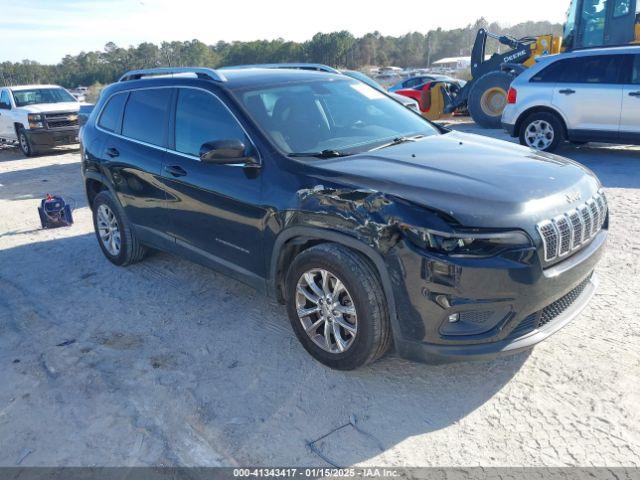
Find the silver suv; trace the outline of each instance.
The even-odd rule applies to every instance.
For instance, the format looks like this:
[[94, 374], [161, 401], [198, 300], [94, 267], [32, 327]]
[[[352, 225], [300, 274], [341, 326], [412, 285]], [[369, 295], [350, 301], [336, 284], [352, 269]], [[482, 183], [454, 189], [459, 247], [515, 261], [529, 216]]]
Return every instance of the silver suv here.
[[540, 58], [537, 64], [520, 75], [513, 81], [508, 96], [508, 105], [503, 114], [502, 125], [514, 137], [519, 137], [521, 144], [543, 151], [552, 151], [562, 142], [567, 141], [579, 144], [590, 142], [640, 144], [640, 46], [630, 46], [580, 51]]

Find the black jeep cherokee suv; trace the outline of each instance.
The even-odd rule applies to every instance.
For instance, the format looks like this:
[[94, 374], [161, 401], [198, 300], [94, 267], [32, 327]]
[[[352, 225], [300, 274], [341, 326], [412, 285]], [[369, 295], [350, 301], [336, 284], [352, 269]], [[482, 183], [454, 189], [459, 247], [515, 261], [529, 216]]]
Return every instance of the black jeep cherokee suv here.
[[401, 356], [429, 361], [481, 358], [526, 349], [557, 331], [578, 314], [595, 291], [593, 270], [602, 254], [608, 227], [608, 209], [598, 179], [587, 169], [569, 160], [484, 137], [451, 132], [434, 125], [369, 86], [345, 76], [303, 70], [265, 69], [212, 70], [198, 68], [131, 71], [105, 90], [82, 131], [82, 169], [99, 245], [109, 261], [122, 266], [142, 260], [148, 247], [173, 252], [226, 273], [276, 297], [287, 305], [292, 327], [303, 345], [314, 358], [334, 368], [351, 369], [372, 362], [393, 346]]

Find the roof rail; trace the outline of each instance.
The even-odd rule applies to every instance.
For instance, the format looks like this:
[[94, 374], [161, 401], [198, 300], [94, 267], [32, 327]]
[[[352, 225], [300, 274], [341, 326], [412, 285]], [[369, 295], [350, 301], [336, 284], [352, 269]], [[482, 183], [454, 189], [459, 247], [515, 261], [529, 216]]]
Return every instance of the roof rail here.
[[195, 74], [198, 78], [221, 82], [226, 82], [226, 77], [214, 69], [201, 67], [161, 67], [163, 68], [142, 69], [129, 71], [120, 77], [119, 82], [141, 79], [141, 78], [149, 76], [159, 76], [189, 73]]
[[222, 67], [222, 70], [227, 69], [246, 69], [255, 68], [278, 69], [295, 69], [317, 71], [338, 74], [342, 73], [340, 71], [332, 67], [323, 64], [307, 63], [269, 63], [265, 64], [251, 64], [232, 66], [228, 66]]

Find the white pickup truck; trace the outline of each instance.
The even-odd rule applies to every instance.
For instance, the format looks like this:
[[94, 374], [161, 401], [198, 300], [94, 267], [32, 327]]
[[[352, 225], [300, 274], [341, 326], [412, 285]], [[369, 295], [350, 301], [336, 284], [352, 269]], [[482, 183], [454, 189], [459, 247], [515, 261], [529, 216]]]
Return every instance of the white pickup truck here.
[[80, 104], [69, 92], [60, 86], [52, 85], [27, 85], [0, 88], [0, 140], [7, 142], [17, 141], [22, 152], [26, 157], [51, 149], [56, 146], [77, 143], [79, 130], [78, 115]]

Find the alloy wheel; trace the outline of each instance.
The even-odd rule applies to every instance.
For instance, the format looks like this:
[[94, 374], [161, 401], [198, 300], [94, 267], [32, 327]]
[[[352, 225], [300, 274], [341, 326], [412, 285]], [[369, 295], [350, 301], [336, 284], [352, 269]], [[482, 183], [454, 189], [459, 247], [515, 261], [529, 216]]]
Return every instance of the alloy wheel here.
[[540, 150], [545, 150], [553, 143], [555, 136], [555, 132], [550, 123], [544, 120], [536, 120], [527, 126], [524, 137], [526, 144], [530, 147]]
[[341, 280], [335, 274], [323, 269], [314, 269], [306, 272], [299, 278], [296, 288], [296, 308], [298, 317], [307, 335], [320, 348], [330, 353], [337, 354], [347, 351], [353, 344], [356, 338], [358, 326], [357, 312], [351, 295]]
[[100, 239], [105, 249], [114, 257], [119, 255], [121, 248], [121, 235], [118, 222], [116, 217], [112, 210], [107, 205], [103, 204], [98, 207], [96, 222], [97, 220], [97, 227]]

